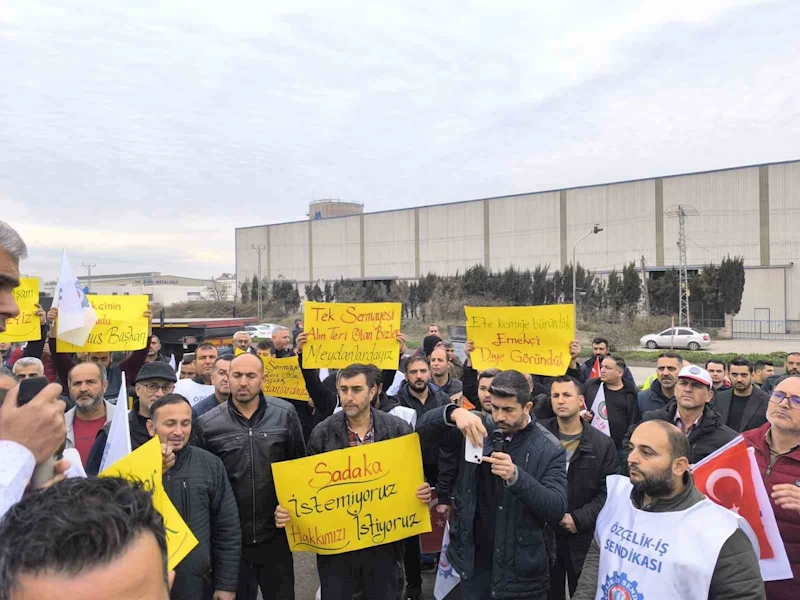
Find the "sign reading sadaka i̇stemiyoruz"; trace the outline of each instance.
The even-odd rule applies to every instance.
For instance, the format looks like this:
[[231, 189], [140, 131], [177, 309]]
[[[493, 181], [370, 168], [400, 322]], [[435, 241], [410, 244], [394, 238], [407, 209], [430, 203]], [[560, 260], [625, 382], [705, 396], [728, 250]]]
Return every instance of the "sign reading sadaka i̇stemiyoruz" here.
[[306, 551], [321, 554], [337, 554], [397, 541], [431, 530], [428, 505], [416, 498], [416, 491], [424, 481], [419, 438], [416, 433], [394, 439], [320, 454], [300, 459], [271, 464], [280, 506], [290, 511], [291, 520], [285, 528], [291, 551]]

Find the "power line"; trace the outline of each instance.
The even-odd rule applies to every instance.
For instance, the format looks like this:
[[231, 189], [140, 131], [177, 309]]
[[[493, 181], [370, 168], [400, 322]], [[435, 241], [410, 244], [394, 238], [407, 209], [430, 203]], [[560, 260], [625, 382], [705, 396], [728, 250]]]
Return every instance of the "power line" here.
[[86, 268], [87, 270], [87, 278], [88, 282], [87, 287], [90, 293], [91, 292], [92, 276], [92, 269], [97, 266], [94, 263], [90, 264], [82, 263], [82, 266]]
[[679, 325], [690, 326], [690, 322], [689, 299], [690, 293], [688, 281], [686, 237], [685, 228], [685, 223], [687, 216], [695, 216], [699, 213], [692, 207], [685, 205], [678, 205], [675, 207], [671, 208], [665, 212], [666, 216], [678, 219], [679, 227], [677, 245], [679, 249], [679, 261], [680, 265], [679, 274]]

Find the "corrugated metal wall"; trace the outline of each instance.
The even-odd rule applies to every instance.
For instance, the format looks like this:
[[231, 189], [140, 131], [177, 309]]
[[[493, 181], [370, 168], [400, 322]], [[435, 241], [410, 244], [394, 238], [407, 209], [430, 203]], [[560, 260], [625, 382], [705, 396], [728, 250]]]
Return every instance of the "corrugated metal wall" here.
[[560, 266], [560, 229], [559, 192], [550, 192], [484, 201], [488, 204], [490, 243], [490, 267], [494, 270], [503, 270], [511, 266], [523, 269], [532, 269], [538, 265], [549, 265], [552, 270]]
[[334, 280], [341, 277], [350, 278], [361, 276], [361, 216], [350, 216], [341, 218], [315, 220], [311, 221], [313, 245], [313, 279]]
[[470, 267], [484, 262], [484, 236], [483, 217], [484, 209], [483, 202], [470, 202], [419, 208], [419, 252], [420, 274], [434, 273], [444, 275], [453, 275], [457, 272], [463, 272]]
[[416, 258], [415, 241], [415, 214], [413, 209], [364, 215], [364, 249], [365, 277], [385, 277], [414, 278]]
[[[773, 319], [800, 319], [800, 162], [781, 164], [580, 188], [346, 217], [240, 229], [236, 230], [237, 281], [251, 278], [257, 268], [257, 256], [251, 245], [269, 243], [269, 251], [264, 253], [263, 275], [273, 279], [279, 276], [302, 283], [350, 277], [415, 279], [428, 273], [455, 274], [477, 264], [486, 264], [495, 271], [512, 265], [524, 269], [547, 264], [552, 270], [571, 260], [572, 243], [599, 222], [605, 231], [588, 237], [578, 246], [577, 261], [597, 272], [620, 268], [644, 255], [648, 266], [655, 266], [661, 252], [666, 266], [678, 264], [678, 220], [664, 215], [662, 230], [656, 210], [661, 204], [665, 212], [682, 203], [698, 211], [686, 220], [689, 265], [719, 263], [726, 255], [743, 255], [748, 266], [796, 264], [784, 270], [748, 270], [741, 319], [755, 319], [755, 308], [768, 308]], [[768, 221], [760, 220], [762, 207], [768, 207]]]
[[786, 318], [784, 307], [785, 290], [784, 279], [784, 268], [759, 268], [746, 270], [745, 289], [742, 299], [741, 311], [734, 317], [738, 320], [761, 320], [775, 323], [772, 333], [782, 333], [783, 326], [775, 322], [783, 322]]
[[770, 260], [772, 264], [794, 264], [786, 273], [787, 319], [800, 320], [800, 162], [780, 165], [770, 165], [768, 169], [770, 217], [769, 223], [770, 237]]
[[638, 262], [643, 254], [650, 266], [655, 265], [656, 252], [655, 207], [655, 182], [650, 180], [629, 183], [568, 190], [566, 194], [568, 262], [572, 260], [572, 248], [576, 240], [590, 231], [595, 223], [599, 223], [605, 230], [599, 234], [590, 236], [581, 242], [576, 249], [576, 259], [578, 263], [592, 270], [620, 269], [630, 261]]
[[[687, 263], [695, 265], [720, 262], [727, 254], [744, 256], [746, 265], [760, 265], [759, 222], [759, 171], [757, 167], [712, 173], [674, 177], [664, 179], [664, 211], [679, 205], [692, 206], [698, 213], [686, 219], [687, 251]], [[679, 252], [677, 247], [678, 231], [678, 219], [665, 217], [664, 232], [665, 265], [678, 264]]]

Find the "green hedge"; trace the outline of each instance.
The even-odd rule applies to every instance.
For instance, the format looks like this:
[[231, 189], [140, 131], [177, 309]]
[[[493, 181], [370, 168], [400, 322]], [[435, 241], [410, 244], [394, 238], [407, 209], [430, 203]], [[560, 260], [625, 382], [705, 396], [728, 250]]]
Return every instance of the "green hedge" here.
[[[675, 351], [686, 360], [694, 364], [705, 364], [706, 361], [712, 358], [726, 362], [736, 357], [743, 356], [752, 362], [760, 360], [770, 360], [774, 362], [776, 366], [783, 366], [788, 352], [773, 352], [765, 354], [759, 354], [715, 353], [703, 351], [692, 351], [676, 349]], [[629, 362], [650, 362], [655, 363], [660, 352], [656, 351], [638, 351], [624, 351], [614, 352], [614, 355], [619, 356]]]

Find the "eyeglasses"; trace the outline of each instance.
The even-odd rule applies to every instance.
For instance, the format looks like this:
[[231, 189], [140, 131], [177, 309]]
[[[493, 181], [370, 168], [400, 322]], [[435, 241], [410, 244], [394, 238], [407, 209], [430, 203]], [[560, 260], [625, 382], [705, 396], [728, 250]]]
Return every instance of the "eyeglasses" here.
[[800, 396], [786, 394], [780, 391], [773, 391], [771, 396], [770, 401], [774, 403], [779, 404], [785, 399], [787, 399], [791, 408], [796, 409], [800, 409]]
[[160, 388], [166, 395], [172, 392], [174, 388], [174, 383], [171, 382], [161, 385], [151, 382], [146, 383], [142, 383], [147, 392], [152, 394], [157, 392]]

